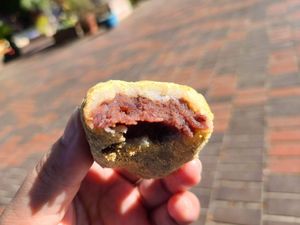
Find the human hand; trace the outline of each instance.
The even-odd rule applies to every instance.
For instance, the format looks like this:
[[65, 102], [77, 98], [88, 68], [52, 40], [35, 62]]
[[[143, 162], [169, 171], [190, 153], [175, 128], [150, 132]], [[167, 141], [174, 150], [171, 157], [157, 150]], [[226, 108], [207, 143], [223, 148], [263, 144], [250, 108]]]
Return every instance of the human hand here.
[[0, 225], [76, 225], [173, 225], [185, 225], [194, 221], [199, 217], [200, 205], [195, 195], [187, 190], [200, 181], [201, 167], [200, 161], [196, 159], [184, 165], [177, 171], [162, 179], [155, 179], [141, 180], [125, 172], [101, 167], [93, 161], [80, 120], [79, 110], [76, 110], [69, 121], [63, 135], [53, 146], [50, 152], [44, 156], [34, 169], [27, 177], [15, 197], [5, 210], [0, 218]]

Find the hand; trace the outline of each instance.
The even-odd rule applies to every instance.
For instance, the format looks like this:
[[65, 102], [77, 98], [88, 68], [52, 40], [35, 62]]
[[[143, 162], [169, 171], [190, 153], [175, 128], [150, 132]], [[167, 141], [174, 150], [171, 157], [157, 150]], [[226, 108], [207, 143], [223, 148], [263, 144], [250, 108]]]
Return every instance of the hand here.
[[176, 172], [162, 179], [139, 180], [126, 172], [103, 168], [93, 162], [81, 123], [78, 109], [70, 119], [63, 135], [53, 146], [50, 152], [46, 154], [34, 169], [27, 177], [15, 197], [5, 210], [0, 218], [0, 225], [9, 225], [13, 224], [24, 225], [129, 225], [175, 225], [188, 224], [196, 220], [199, 214], [200, 206], [196, 196], [186, 190], [200, 182], [201, 166], [200, 160], [194, 160], [186, 164]]

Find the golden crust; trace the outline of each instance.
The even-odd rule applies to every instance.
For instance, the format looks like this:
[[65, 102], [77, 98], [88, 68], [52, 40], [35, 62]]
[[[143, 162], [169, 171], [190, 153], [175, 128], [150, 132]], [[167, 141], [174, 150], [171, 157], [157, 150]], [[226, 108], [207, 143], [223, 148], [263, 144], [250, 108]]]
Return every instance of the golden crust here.
[[[81, 108], [81, 114], [83, 123], [94, 159], [103, 167], [123, 168], [144, 178], [160, 177], [164, 176], [177, 169], [184, 163], [198, 156], [198, 153], [208, 140], [213, 130], [213, 115], [208, 105], [203, 96], [190, 87], [173, 83], [168, 83], [149, 81], [129, 82], [113, 80], [104, 83], [100, 83], [89, 89]], [[93, 117], [92, 112], [103, 102], [111, 100], [118, 94], [126, 95], [130, 97], [134, 97], [141, 96], [156, 101], [166, 101], [171, 98], [182, 99], [186, 101], [192, 110], [206, 116], [208, 129], [196, 131], [193, 138], [182, 137], [167, 141], [158, 145], [145, 140], [140, 139], [135, 142], [118, 147], [118, 145], [126, 142], [122, 126], [118, 126], [113, 129], [100, 129], [95, 130], [93, 126]], [[115, 150], [103, 152], [101, 151], [111, 146], [115, 146]]]

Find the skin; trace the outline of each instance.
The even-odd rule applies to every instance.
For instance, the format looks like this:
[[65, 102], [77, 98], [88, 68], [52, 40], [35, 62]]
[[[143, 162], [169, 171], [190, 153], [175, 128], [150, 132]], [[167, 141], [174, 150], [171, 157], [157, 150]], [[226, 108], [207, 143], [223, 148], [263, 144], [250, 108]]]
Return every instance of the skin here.
[[13, 224], [24, 225], [129, 225], [186, 225], [195, 221], [199, 217], [200, 205], [198, 199], [194, 194], [187, 190], [200, 182], [201, 164], [198, 159], [188, 162], [177, 171], [162, 179], [154, 179], [142, 180], [126, 172], [102, 167], [93, 162], [80, 120], [79, 112], [77, 109], [71, 117], [62, 136], [52, 147], [49, 153], [44, 156], [27, 177], [14, 198], [4, 211], [0, 218], [0, 225], [9, 225]]

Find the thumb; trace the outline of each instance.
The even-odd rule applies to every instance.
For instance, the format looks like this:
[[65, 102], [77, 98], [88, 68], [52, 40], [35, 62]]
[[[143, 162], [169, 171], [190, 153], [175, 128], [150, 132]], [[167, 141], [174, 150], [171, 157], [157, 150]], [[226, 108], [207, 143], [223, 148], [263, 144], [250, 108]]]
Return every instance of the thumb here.
[[18, 193], [4, 212], [0, 220], [0, 225], [13, 224], [28, 224], [32, 225], [43, 224], [47, 225], [54, 224], [58, 224], [62, 219], [67, 211], [79, 188], [81, 183], [93, 162], [87, 141], [86, 142], [84, 131], [81, 123], [79, 110], [76, 110], [69, 120], [63, 135], [53, 146], [48, 154], [45, 155], [30, 174], [28, 175]]

